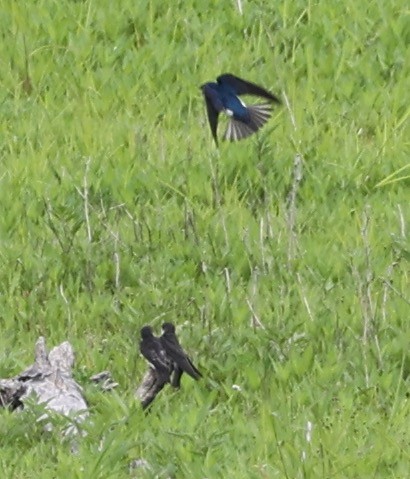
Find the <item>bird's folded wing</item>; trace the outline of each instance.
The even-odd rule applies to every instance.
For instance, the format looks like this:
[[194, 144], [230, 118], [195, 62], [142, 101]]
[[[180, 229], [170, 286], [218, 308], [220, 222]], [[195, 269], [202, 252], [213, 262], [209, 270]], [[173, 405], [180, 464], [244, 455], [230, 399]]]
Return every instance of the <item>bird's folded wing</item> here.
[[166, 351], [158, 351], [155, 349], [150, 349], [146, 351], [144, 351], [144, 355], [147, 359], [154, 367], [167, 369], [169, 368], [169, 366], [165, 352]]
[[194, 365], [189, 357], [187, 357], [188, 362], [192, 369], [195, 374], [196, 378], [197, 379], [202, 376], [201, 372], [197, 369], [195, 365]]
[[188, 356], [181, 347], [176, 345], [169, 341], [166, 341], [165, 345], [165, 349], [168, 355], [181, 369], [192, 377], [196, 378], [201, 375], [192, 363]]

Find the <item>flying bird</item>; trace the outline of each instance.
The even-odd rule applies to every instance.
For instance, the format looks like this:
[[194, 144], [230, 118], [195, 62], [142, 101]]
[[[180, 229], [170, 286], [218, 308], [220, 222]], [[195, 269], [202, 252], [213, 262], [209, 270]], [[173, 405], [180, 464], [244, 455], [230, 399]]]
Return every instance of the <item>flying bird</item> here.
[[155, 337], [151, 326], [144, 326], [141, 330], [140, 352], [155, 370], [157, 374], [159, 386], [165, 385], [165, 383], [170, 382], [171, 364], [165, 351], [159, 338]]
[[217, 79], [217, 82], [210, 82], [206, 83], [201, 86], [202, 91], [205, 98], [209, 123], [214, 140], [218, 144], [217, 130], [219, 113], [223, 112], [231, 118], [224, 136], [225, 140], [234, 141], [239, 140], [247, 137], [259, 130], [267, 121], [271, 115], [271, 103], [251, 105], [247, 106], [238, 96], [245, 95], [251, 95], [261, 97], [276, 103], [280, 103], [280, 100], [274, 95], [260, 86], [237, 77], [229, 73], [220, 75]]
[[198, 369], [196, 368], [187, 354], [182, 348], [175, 333], [175, 326], [171, 323], [164, 323], [162, 326], [163, 333], [160, 339], [162, 345], [167, 355], [173, 364], [173, 374], [171, 382], [171, 385], [176, 388], [180, 388], [180, 380], [184, 371], [197, 381], [202, 375]]

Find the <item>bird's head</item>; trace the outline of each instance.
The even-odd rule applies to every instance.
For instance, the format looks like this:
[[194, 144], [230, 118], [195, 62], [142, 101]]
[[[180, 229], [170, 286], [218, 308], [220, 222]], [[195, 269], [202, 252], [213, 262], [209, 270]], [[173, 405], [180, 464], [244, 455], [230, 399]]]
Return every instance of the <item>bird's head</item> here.
[[162, 330], [166, 333], [175, 333], [175, 327], [172, 323], [166, 322], [162, 324]]
[[142, 338], [148, 338], [152, 336], [153, 335], [153, 331], [151, 326], [145, 325], [147, 326], [142, 327], [140, 333]]

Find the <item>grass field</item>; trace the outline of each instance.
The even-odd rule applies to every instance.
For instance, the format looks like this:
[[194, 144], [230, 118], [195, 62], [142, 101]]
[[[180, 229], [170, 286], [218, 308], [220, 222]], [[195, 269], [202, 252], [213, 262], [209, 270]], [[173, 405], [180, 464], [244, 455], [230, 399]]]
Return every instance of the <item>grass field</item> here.
[[[357, 2], [251, 1], [98, 1], [40, 0], [36, 2], [7, 2], [2, 6], [0, 54], [0, 378], [12, 377], [31, 363], [36, 337], [46, 335], [49, 347], [69, 339], [76, 352], [75, 379], [84, 385], [92, 416], [75, 456], [58, 433], [44, 433], [33, 411], [18, 415], [2, 410], [0, 421], [0, 469], [4, 478], [276, 478], [408, 478], [410, 467], [410, 319], [410, 187], [410, 10], [406, 0]], [[238, 143], [214, 147], [199, 86], [226, 71], [265, 86], [284, 100], [260, 134]], [[176, 322], [181, 341], [205, 376], [199, 384], [184, 376], [180, 393], [164, 388], [146, 417], [132, 395], [147, 366], [138, 353], [139, 328], [150, 322], [158, 333], [164, 320]], [[100, 393], [88, 380], [90, 375], [108, 368], [120, 385], [113, 393]], [[143, 459], [149, 466], [129, 470], [130, 462]]]

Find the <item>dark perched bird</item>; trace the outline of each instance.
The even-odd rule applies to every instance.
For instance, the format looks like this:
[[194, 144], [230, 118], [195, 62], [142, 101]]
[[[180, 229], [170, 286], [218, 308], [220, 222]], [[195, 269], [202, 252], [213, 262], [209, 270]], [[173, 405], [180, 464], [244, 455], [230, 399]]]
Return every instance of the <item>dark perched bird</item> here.
[[227, 129], [224, 136], [226, 140], [234, 141], [245, 138], [254, 133], [265, 124], [271, 115], [271, 106], [269, 103], [246, 106], [239, 98], [240, 95], [252, 95], [261, 97], [276, 103], [280, 103], [280, 100], [274, 95], [263, 88], [253, 83], [246, 81], [228, 73], [218, 76], [217, 82], [209, 82], [202, 85], [201, 88], [205, 98], [209, 122], [212, 134], [217, 145], [218, 143], [217, 133], [218, 117], [222, 111], [230, 117]]
[[154, 369], [157, 375], [158, 382], [161, 387], [170, 381], [170, 376], [172, 363], [168, 358], [167, 354], [159, 338], [155, 337], [150, 326], [144, 326], [141, 330], [140, 352]]
[[175, 326], [171, 323], [164, 323], [162, 326], [163, 333], [160, 339], [162, 345], [168, 357], [173, 363], [173, 374], [171, 382], [171, 385], [176, 388], [180, 388], [180, 380], [184, 371], [197, 381], [202, 375], [182, 348], [175, 334]]

